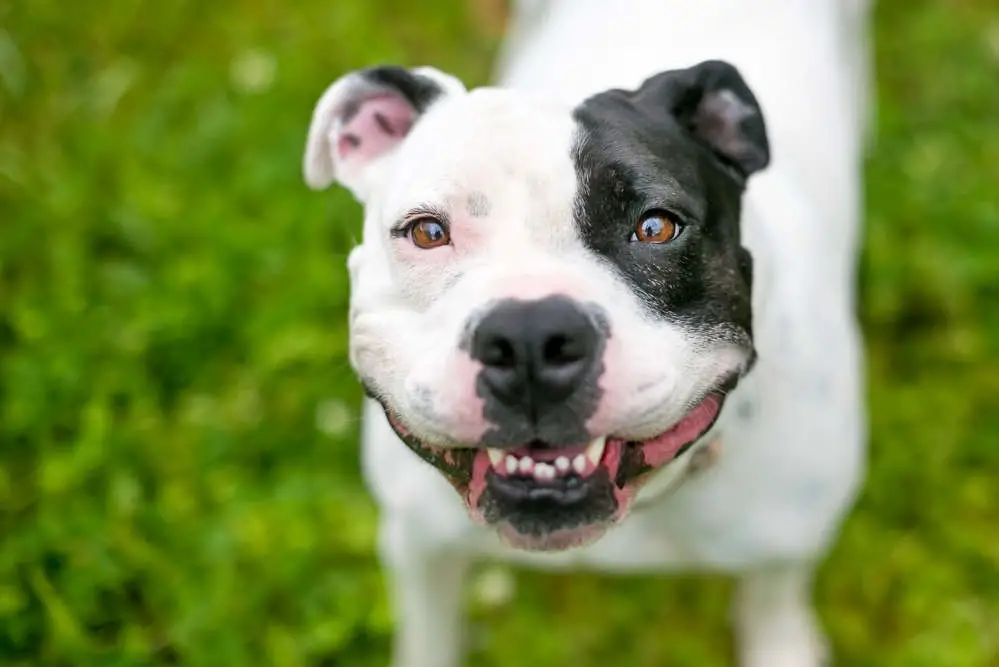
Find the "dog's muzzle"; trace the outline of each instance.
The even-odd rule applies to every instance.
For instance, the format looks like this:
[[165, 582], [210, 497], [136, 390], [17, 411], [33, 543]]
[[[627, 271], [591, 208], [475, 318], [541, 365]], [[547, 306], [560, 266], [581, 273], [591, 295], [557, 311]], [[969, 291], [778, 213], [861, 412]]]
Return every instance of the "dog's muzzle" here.
[[518, 446], [533, 440], [540, 440], [553, 445], [575, 444], [587, 440], [585, 422], [595, 409], [600, 397], [598, 381], [603, 368], [601, 362], [607, 331], [599, 326], [600, 314], [562, 295], [532, 301], [504, 300], [493, 306], [474, 328], [469, 353], [482, 366], [476, 382], [477, 393], [484, 400], [484, 416], [494, 427], [483, 439], [485, 443], [498, 447]]
[[725, 394], [736, 384], [733, 377], [701, 397], [694, 407], [668, 431], [648, 440], [636, 441], [589, 433], [586, 425], [600, 401], [604, 350], [610, 331], [600, 310], [560, 295], [532, 301], [506, 300], [494, 304], [471, 328], [463, 348], [481, 367], [476, 378], [476, 390], [483, 403], [483, 415], [492, 426], [478, 442], [466, 447], [438, 447], [422, 442], [383, 401], [382, 405], [396, 433], [414, 452], [439, 469], [463, 497], [475, 521], [493, 526], [514, 546], [530, 549], [562, 549], [592, 541], [602, 535], [608, 526], [624, 517], [648, 475], [673, 463], [708, 432], [721, 412]]

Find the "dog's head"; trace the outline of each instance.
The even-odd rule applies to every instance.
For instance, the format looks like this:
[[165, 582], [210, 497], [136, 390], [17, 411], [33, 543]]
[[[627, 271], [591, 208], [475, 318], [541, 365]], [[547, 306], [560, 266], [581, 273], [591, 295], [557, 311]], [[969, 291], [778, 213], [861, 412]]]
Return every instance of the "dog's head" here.
[[737, 71], [725, 62], [706, 62], [689, 69], [660, 73], [633, 91], [608, 90], [571, 109], [499, 88], [467, 91], [457, 79], [433, 69], [372, 68], [348, 74], [328, 88], [315, 109], [304, 159], [305, 181], [318, 190], [338, 181], [365, 205], [364, 242], [351, 252], [350, 360], [370, 395], [380, 402], [399, 437], [457, 488], [475, 519], [494, 526], [513, 546], [555, 550], [592, 541], [626, 514], [640, 486], [672, 466], [713, 426], [728, 392], [752, 364], [751, 258], [740, 242], [740, 203], [747, 179], [770, 159], [764, 123], [757, 101]]

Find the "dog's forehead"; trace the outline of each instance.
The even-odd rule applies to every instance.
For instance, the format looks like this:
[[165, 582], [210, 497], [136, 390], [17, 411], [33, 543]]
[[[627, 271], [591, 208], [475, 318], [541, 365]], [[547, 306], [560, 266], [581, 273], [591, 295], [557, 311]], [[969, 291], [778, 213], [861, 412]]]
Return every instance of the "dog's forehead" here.
[[531, 198], [535, 206], [550, 206], [556, 201], [570, 207], [575, 190], [575, 172], [572, 151], [578, 128], [570, 107], [559, 105], [543, 98], [508, 90], [484, 88], [441, 102], [433, 107], [416, 126], [401, 148], [395, 162], [390, 186], [385, 193], [386, 212], [398, 214], [422, 203], [440, 205], [451, 199], [471, 196], [505, 202], [509, 205]]

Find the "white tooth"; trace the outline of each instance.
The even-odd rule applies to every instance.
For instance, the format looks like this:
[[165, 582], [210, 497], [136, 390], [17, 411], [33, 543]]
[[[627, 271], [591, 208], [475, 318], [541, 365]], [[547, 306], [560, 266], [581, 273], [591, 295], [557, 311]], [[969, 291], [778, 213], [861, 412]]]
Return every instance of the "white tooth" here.
[[606, 437], [599, 437], [591, 442], [586, 449], [586, 455], [590, 462], [595, 466], [599, 466], [605, 447]]
[[517, 471], [518, 467], [518, 460], [513, 456], [506, 456], [506, 470], [508, 474], [513, 474]]
[[525, 457], [520, 460], [519, 464], [519, 468], [520, 472], [526, 474], [531, 472], [534, 466], [533, 460], [529, 457]]
[[505, 459], [505, 453], [500, 450], [491, 448], [487, 448], [487, 453], [493, 467], [499, 468], [503, 463]]
[[557, 472], [561, 475], [563, 475], [569, 471], [571, 467], [571, 463], [569, 459], [565, 456], [559, 456], [555, 461], [555, 468]]
[[544, 481], [554, 479], [555, 475], [555, 469], [550, 465], [543, 463], [539, 463], [535, 465], [534, 471], [534, 475], [536, 479]]
[[578, 474], [582, 475], [585, 471], [587, 467], [587, 459], [583, 454], [579, 454], [573, 459], [572, 463], [572, 467]]

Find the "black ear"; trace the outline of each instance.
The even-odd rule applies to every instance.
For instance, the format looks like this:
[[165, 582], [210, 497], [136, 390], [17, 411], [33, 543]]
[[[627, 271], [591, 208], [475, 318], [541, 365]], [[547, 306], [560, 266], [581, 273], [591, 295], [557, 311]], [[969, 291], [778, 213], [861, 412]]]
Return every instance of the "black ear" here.
[[653, 106], [658, 110], [666, 110], [674, 116], [678, 122], [714, 152], [722, 161], [736, 169], [744, 178], [766, 167], [769, 162], [769, 146], [764, 119], [757, 100], [735, 67], [724, 61], [705, 61], [691, 68], [664, 72], [647, 79], [635, 93], [634, 102], [642, 106]]

